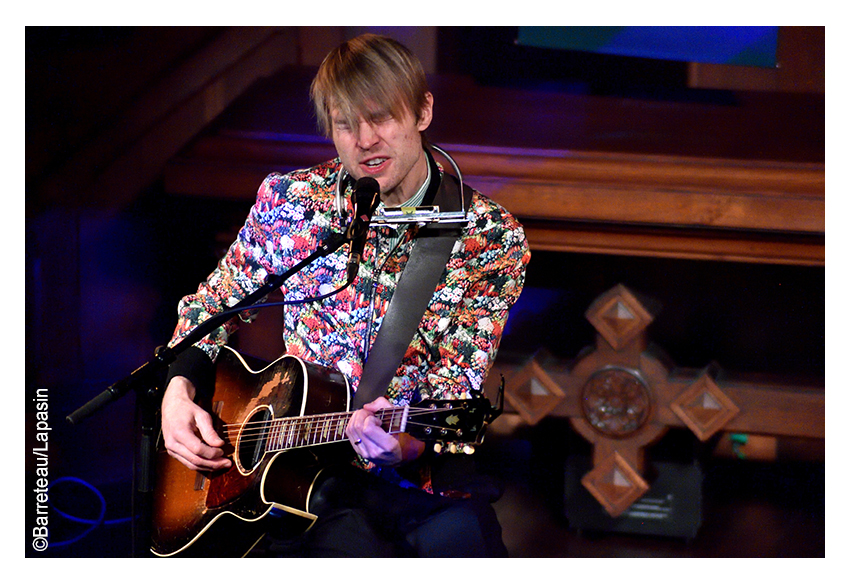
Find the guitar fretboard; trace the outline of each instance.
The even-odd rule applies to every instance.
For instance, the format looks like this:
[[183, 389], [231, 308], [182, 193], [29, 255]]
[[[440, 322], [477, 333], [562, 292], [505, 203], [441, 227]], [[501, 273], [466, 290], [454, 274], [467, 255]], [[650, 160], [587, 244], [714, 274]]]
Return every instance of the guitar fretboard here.
[[[344, 412], [289, 418], [281, 418], [270, 421], [267, 428], [265, 452], [271, 452], [343, 441], [347, 439], [345, 435], [345, 430], [353, 412]], [[405, 431], [408, 415], [408, 406], [383, 409], [376, 413], [383, 429], [390, 433], [399, 433]]]

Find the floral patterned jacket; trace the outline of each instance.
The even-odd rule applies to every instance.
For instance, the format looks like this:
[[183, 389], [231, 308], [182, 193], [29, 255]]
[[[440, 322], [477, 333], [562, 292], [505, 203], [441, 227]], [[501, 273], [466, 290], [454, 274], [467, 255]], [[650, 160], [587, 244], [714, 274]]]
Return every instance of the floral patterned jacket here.
[[[475, 191], [469, 213], [471, 219], [455, 247], [426, 312], [388, 390], [388, 399], [398, 406], [424, 398], [465, 399], [479, 391], [496, 354], [510, 308], [520, 295], [530, 254], [522, 226], [502, 207]], [[209, 316], [231, 306], [259, 287], [270, 273], [281, 273], [311, 254], [325, 240], [344, 229], [346, 223], [334, 210], [336, 180], [341, 167], [338, 159], [305, 170], [269, 175], [259, 188], [257, 199], [238, 237], [208, 279], [178, 305], [179, 318], [172, 345]], [[399, 239], [394, 227], [371, 226], [358, 275], [351, 286], [326, 300], [285, 307], [283, 336], [288, 353], [308, 361], [337, 368], [348, 378], [355, 392], [363, 369], [364, 357], [374, 340], [412, 248], [415, 227], [406, 228]], [[317, 260], [289, 280], [283, 291], [287, 300], [310, 298], [335, 290], [345, 282], [346, 245], [335, 253]], [[197, 344], [213, 361], [240, 319], [234, 319]]]

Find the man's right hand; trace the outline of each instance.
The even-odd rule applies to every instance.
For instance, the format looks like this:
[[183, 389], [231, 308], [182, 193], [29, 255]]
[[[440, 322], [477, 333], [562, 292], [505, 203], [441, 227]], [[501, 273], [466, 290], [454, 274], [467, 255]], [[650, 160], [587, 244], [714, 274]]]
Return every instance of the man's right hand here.
[[223, 456], [224, 441], [218, 436], [213, 427], [212, 418], [208, 412], [194, 403], [195, 387], [186, 377], [178, 376], [171, 379], [162, 400], [161, 412], [164, 443], [169, 454], [192, 470], [209, 471], [227, 468], [233, 463]]

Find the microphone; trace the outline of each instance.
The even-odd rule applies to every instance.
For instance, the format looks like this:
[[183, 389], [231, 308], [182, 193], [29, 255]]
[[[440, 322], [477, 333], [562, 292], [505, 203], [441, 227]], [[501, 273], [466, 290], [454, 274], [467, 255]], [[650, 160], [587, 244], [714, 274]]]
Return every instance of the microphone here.
[[372, 216], [380, 201], [379, 195], [380, 189], [379, 183], [373, 177], [363, 177], [356, 182], [352, 196], [354, 204], [354, 217], [348, 227], [346, 236], [350, 243], [347, 265], [347, 281], [349, 285], [354, 279], [358, 271], [367, 237], [368, 229]]

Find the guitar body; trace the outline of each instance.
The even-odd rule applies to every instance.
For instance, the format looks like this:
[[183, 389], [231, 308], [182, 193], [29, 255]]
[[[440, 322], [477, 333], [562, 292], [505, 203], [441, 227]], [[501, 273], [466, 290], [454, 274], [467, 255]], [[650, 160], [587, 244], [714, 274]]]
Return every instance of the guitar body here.
[[[245, 554], [263, 536], [270, 514], [280, 515], [294, 535], [309, 528], [316, 518], [309, 510], [310, 491], [320, 471], [338, 452], [333, 448], [281, 448], [295, 432], [284, 425], [285, 419], [336, 412], [348, 412], [350, 405], [350, 389], [344, 376], [336, 371], [286, 355], [259, 370], [252, 369], [243, 357], [228, 347], [223, 347], [216, 364], [216, 380], [213, 395], [203, 406], [212, 413], [219, 435], [226, 441], [225, 452], [235, 462], [227, 471], [212, 473], [194, 472], [169, 456], [161, 444], [156, 453], [156, 484], [153, 503], [152, 552], [161, 557], [189, 552], [193, 555], [222, 556]], [[340, 425], [323, 431], [338, 433], [345, 429]]]

